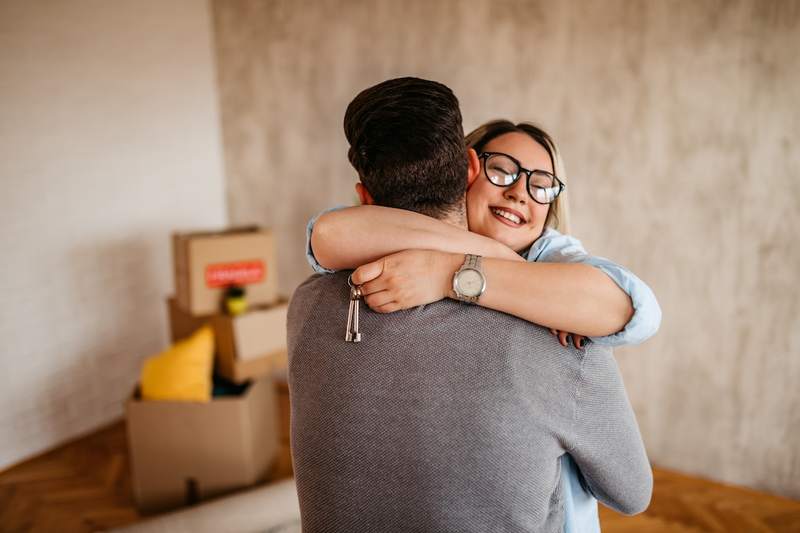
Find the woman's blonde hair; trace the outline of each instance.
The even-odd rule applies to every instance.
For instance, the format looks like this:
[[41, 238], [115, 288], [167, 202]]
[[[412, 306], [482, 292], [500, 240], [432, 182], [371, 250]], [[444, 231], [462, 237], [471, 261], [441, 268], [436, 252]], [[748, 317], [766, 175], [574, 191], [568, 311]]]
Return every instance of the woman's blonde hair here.
[[[549, 154], [555, 176], [564, 183], [566, 183], [564, 166], [555, 142], [549, 134], [539, 127], [531, 123], [513, 123], [507, 120], [495, 120], [486, 123], [473, 130], [465, 138], [467, 146], [480, 154], [487, 143], [493, 139], [507, 133], [517, 132], [526, 134], [543, 147]], [[569, 233], [569, 216], [567, 196], [565, 189], [550, 206], [544, 227], [550, 227], [562, 233]]]

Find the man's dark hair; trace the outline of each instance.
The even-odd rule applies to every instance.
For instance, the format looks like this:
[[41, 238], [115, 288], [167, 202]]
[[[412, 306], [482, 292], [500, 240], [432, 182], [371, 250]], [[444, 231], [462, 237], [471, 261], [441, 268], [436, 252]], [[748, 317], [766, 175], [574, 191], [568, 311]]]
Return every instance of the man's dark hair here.
[[437, 82], [411, 77], [386, 80], [359, 93], [347, 108], [344, 119], [345, 135], [350, 145], [348, 156], [361, 181], [377, 205], [406, 209], [439, 218], [455, 213], [463, 214], [466, 186], [467, 164], [466, 148], [458, 99], [449, 88]]

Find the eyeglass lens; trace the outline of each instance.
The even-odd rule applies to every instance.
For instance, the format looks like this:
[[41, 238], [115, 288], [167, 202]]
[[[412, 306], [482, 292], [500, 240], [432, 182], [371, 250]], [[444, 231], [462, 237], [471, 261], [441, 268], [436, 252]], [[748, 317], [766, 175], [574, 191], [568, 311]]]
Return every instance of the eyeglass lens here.
[[[488, 179], [495, 185], [506, 187], [515, 183], [522, 173], [518, 164], [512, 159], [501, 154], [492, 154], [485, 159], [485, 168]], [[534, 170], [531, 174], [529, 182], [529, 193], [534, 200], [540, 203], [551, 203], [559, 193], [559, 188], [554, 177], [547, 172]]]

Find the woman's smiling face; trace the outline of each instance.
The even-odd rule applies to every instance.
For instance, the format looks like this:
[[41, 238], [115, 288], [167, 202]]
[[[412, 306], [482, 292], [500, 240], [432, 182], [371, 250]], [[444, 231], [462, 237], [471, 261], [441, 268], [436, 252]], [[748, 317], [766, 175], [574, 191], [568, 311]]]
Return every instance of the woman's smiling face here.
[[[500, 242], [519, 252], [525, 250], [541, 235], [550, 206], [534, 202], [527, 191], [526, 177], [523, 173], [515, 183], [507, 188], [493, 185], [486, 176], [485, 167], [482, 161], [480, 173], [467, 190], [467, 211], [469, 230], [491, 238]], [[482, 152], [496, 152], [506, 154], [518, 160], [523, 168], [533, 170], [544, 170], [553, 174], [552, 162], [546, 149], [525, 133], [519, 132], [511, 132], [496, 137], [484, 145]]]

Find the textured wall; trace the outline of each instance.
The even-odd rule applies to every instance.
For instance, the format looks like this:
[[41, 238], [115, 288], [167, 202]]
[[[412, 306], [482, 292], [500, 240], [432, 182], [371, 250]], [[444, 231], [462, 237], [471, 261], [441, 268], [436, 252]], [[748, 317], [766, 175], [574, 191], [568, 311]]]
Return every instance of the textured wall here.
[[175, 227], [218, 226], [227, 222], [209, 5], [191, 0], [143, 0], [46, 2], [0, 1], [0, 304], [0, 468], [120, 417], [143, 358], [164, 347], [167, 339], [164, 297], [172, 288], [169, 234]]
[[617, 351], [653, 462], [665, 466], [800, 498], [800, 294], [796, 285], [800, 254], [793, 243], [800, 227], [800, 113], [796, 98], [800, 77], [800, 3], [791, 1], [603, 1], [589, 2], [455, 1], [214, 1], [214, 7], [230, 217], [237, 222], [257, 221], [277, 228], [281, 246], [280, 269], [283, 291], [288, 292], [309, 273], [303, 258], [304, 226], [308, 217], [326, 206], [353, 201], [353, 173], [347, 163], [341, 121], [346, 104], [360, 89], [386, 78], [411, 74], [444, 81], [460, 96], [467, 128], [497, 116], [541, 122], [560, 141], [569, 173], [574, 233], [596, 254], [611, 257], [633, 269], [652, 285], [665, 311], [660, 334], [642, 346]]

